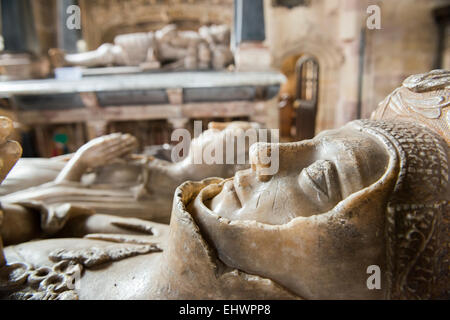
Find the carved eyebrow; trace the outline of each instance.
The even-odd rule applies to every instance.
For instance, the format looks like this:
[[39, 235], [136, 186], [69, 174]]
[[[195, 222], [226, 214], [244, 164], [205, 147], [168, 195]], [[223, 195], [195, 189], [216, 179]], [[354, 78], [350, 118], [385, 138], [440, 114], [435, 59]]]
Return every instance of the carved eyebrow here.
[[[317, 160], [314, 162], [300, 172], [299, 181], [300, 187], [306, 192], [305, 186], [309, 186], [309, 190], [313, 190], [325, 201], [330, 204], [331, 203], [335, 204], [342, 199], [341, 185], [337, 174], [335, 165], [333, 161], [325, 160]], [[306, 185], [302, 184], [306, 183]]]
[[[343, 157], [338, 157], [330, 155], [330, 159], [334, 164], [336, 169], [338, 181], [341, 189], [341, 195], [343, 199], [356, 191], [352, 189], [360, 189], [364, 188], [363, 181], [363, 177], [361, 171], [361, 158], [357, 154], [358, 147], [347, 141], [343, 141], [342, 137], [327, 136], [320, 139], [320, 146], [333, 146], [336, 150], [344, 153]], [[355, 165], [345, 166], [351, 170], [341, 170], [342, 166], [339, 164], [343, 161], [349, 162]], [[345, 181], [349, 181], [352, 187], [348, 189], [348, 183], [342, 183]], [[358, 139], [353, 138], [354, 143], [358, 141]]]
[[311, 184], [316, 191], [321, 193], [329, 197], [328, 183], [326, 183], [325, 190], [318, 184], [315, 178], [311, 177], [311, 176], [307, 169], [314, 165], [316, 165], [316, 162], [314, 162], [314, 163], [304, 169], [305, 171], [304, 170], [305, 175], [311, 183]]

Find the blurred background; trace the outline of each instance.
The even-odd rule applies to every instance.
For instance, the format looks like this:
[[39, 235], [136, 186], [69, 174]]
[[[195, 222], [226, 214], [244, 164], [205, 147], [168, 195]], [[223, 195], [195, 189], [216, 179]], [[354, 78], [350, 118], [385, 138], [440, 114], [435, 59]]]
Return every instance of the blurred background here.
[[174, 128], [185, 128], [192, 130], [194, 120], [202, 120], [205, 128], [210, 121], [256, 121], [269, 128], [279, 128], [283, 142], [310, 138], [320, 131], [338, 127], [353, 119], [369, 117], [379, 103], [409, 75], [440, 68], [450, 69], [450, 0], [1, 0], [0, 77], [0, 114], [14, 119], [17, 130], [15, 138], [23, 144], [25, 157], [53, 157], [73, 152], [88, 140], [112, 132], [131, 133], [139, 139], [141, 152], [151, 154], [172, 143], [170, 137]]

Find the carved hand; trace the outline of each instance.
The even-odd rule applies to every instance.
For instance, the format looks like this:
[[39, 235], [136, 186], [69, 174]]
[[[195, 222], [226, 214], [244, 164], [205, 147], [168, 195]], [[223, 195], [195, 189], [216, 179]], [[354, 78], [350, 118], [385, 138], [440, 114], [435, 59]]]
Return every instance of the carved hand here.
[[81, 147], [64, 168], [54, 182], [59, 183], [65, 181], [80, 181], [81, 177], [88, 168], [96, 168], [110, 163], [114, 160], [129, 154], [137, 147], [137, 142], [136, 138], [128, 134], [114, 133], [109, 135], [96, 138]]
[[96, 138], [92, 140], [80, 148], [77, 152], [78, 159], [88, 168], [95, 168], [107, 164], [116, 159], [124, 156], [132, 152], [137, 146], [137, 139], [129, 134], [114, 133], [109, 135]]

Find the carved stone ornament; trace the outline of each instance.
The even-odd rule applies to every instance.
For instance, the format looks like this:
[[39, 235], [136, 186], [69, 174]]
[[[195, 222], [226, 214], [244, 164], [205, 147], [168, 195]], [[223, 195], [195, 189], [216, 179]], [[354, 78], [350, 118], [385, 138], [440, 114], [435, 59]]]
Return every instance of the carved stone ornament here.
[[410, 76], [403, 82], [403, 86], [397, 89], [384, 100], [373, 114], [371, 119], [402, 119], [417, 120], [437, 131], [440, 135], [444, 137], [447, 143], [450, 143], [450, 89], [449, 80], [450, 72], [445, 70], [434, 70], [428, 73]]

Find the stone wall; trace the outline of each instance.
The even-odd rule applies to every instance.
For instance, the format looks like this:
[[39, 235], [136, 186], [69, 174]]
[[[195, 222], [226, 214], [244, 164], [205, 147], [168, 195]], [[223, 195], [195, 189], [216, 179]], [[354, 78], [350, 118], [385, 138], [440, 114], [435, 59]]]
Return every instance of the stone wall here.
[[[366, 51], [363, 84], [363, 93], [362, 116], [369, 117], [372, 112], [383, 99], [407, 77], [412, 74], [426, 72], [432, 70], [437, 48], [437, 27], [433, 19], [432, 12], [434, 8], [448, 4], [448, 1], [438, 0], [404, 0], [388, 1], [372, 1], [381, 7], [382, 30], [368, 30], [366, 34]], [[445, 62], [442, 67], [445, 68]]]
[[449, 70], [450, 70], [450, 25], [449, 25], [446, 27], [445, 36], [444, 51], [443, 56], [443, 68]]
[[[345, 74], [357, 74], [357, 57], [355, 53], [359, 38], [357, 15], [358, 1], [328, 1], [322, 0], [314, 1], [308, 6], [299, 6], [291, 9], [280, 7], [272, 7], [270, 0], [266, 0], [266, 44], [271, 50], [273, 59], [272, 63], [275, 68], [280, 68], [283, 63], [292, 56], [307, 54], [314, 56], [318, 59], [320, 67], [319, 98], [318, 114], [316, 124], [316, 131], [321, 131], [328, 128], [336, 127], [354, 117], [354, 106], [356, 102], [357, 84], [356, 77], [344, 77]], [[287, 86], [294, 87], [288, 83]]]
[[[306, 6], [298, 6], [290, 9], [282, 7], [272, 7], [272, 0], [265, 0], [266, 36], [266, 44], [270, 49], [273, 67], [279, 69], [290, 58], [304, 54], [314, 55], [319, 61], [320, 71], [319, 105], [315, 131], [338, 127], [359, 116], [368, 117], [382, 99], [403, 81], [410, 74], [429, 71], [432, 67], [437, 45], [437, 29], [431, 13], [433, 8], [444, 5], [449, 2], [442, 0], [315, 0]], [[381, 7], [381, 30], [369, 30], [366, 26], [368, 16], [367, 9], [372, 3]], [[362, 84], [359, 80], [361, 43], [365, 43], [363, 65]], [[288, 83], [282, 90], [292, 91], [293, 85]], [[363, 36], [365, 32], [365, 42]]]
[[33, 11], [36, 32], [40, 46], [40, 54], [46, 55], [49, 49], [57, 47], [57, 14], [56, 9], [57, 7], [56, 0], [36, 0], [31, 2]]

